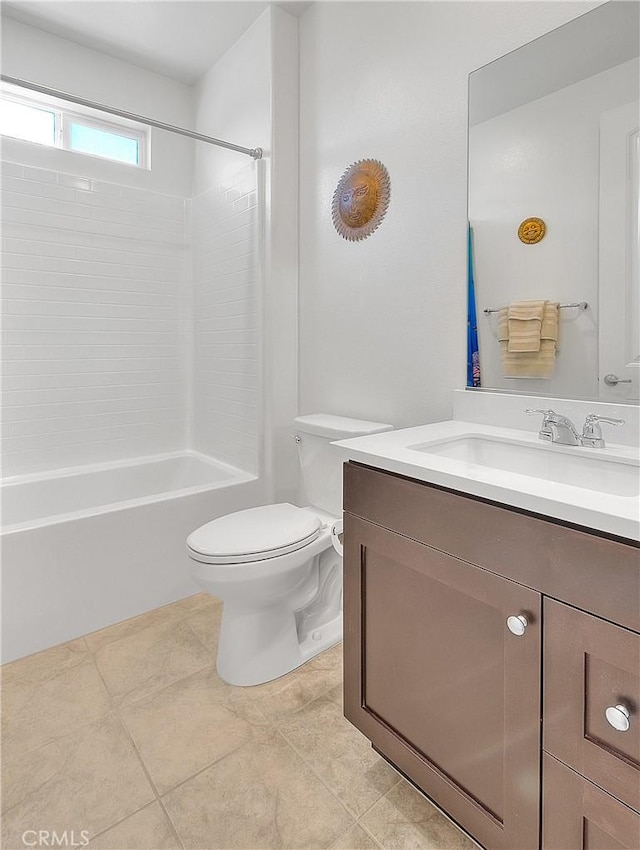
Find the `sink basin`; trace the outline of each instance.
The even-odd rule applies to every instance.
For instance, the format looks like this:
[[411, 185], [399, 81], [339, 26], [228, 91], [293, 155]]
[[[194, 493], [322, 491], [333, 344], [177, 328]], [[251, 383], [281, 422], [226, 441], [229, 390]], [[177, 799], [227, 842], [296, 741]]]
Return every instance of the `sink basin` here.
[[409, 446], [406, 448], [436, 457], [441, 457], [548, 481], [581, 488], [615, 496], [636, 497], [640, 494], [640, 467], [630, 459], [620, 460], [596, 454], [596, 450], [565, 448], [542, 442], [538, 445], [492, 439], [488, 437], [470, 435], [452, 439]]

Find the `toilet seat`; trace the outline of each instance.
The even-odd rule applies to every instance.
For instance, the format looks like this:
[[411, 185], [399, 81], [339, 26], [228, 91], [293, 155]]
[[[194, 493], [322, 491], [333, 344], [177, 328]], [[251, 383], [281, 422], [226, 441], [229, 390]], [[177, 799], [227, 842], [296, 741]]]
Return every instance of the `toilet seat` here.
[[286, 503], [254, 508], [233, 513], [214, 520], [197, 529], [186, 539], [190, 557], [202, 563], [228, 565], [248, 563], [270, 559], [302, 549], [318, 537], [322, 528], [322, 521], [314, 513]]

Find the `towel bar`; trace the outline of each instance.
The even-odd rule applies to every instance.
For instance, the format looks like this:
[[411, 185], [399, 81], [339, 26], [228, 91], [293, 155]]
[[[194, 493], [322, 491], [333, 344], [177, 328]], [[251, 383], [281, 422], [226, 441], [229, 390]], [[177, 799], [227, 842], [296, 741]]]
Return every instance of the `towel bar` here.
[[[557, 305], [561, 308], [578, 308], [581, 310], [586, 310], [588, 306], [588, 302], [584, 301], [579, 302], [563, 303]], [[499, 312], [501, 308], [484, 308], [483, 313], [489, 315], [487, 314], [495, 313]]]

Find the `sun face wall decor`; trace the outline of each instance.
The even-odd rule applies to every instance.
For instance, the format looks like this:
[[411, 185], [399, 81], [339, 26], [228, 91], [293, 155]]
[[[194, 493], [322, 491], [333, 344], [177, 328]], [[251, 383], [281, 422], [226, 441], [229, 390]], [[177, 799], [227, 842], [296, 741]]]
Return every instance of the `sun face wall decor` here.
[[531, 217], [524, 220], [520, 225], [518, 229], [518, 236], [521, 241], [526, 244], [536, 244], [544, 238], [546, 231], [546, 225], [544, 221], [537, 217]]
[[390, 177], [385, 167], [379, 160], [365, 159], [351, 164], [342, 175], [334, 192], [332, 204], [332, 219], [337, 232], [348, 241], [357, 241], [365, 239], [375, 231], [386, 214], [390, 198]]

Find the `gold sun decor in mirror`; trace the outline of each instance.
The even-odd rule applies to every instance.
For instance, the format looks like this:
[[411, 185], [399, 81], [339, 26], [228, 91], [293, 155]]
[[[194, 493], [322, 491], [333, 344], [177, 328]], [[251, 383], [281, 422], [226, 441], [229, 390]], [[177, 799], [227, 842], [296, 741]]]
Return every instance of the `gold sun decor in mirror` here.
[[390, 179], [386, 168], [379, 160], [365, 159], [354, 163], [347, 168], [340, 179], [333, 196], [332, 207], [332, 219], [338, 233], [347, 240], [352, 241], [363, 240], [372, 234], [380, 224], [386, 213], [390, 198]]
[[535, 244], [539, 242], [544, 238], [546, 231], [546, 223], [541, 219], [536, 217], [532, 217], [524, 220], [520, 225], [518, 229], [518, 236], [521, 241], [526, 244]]

